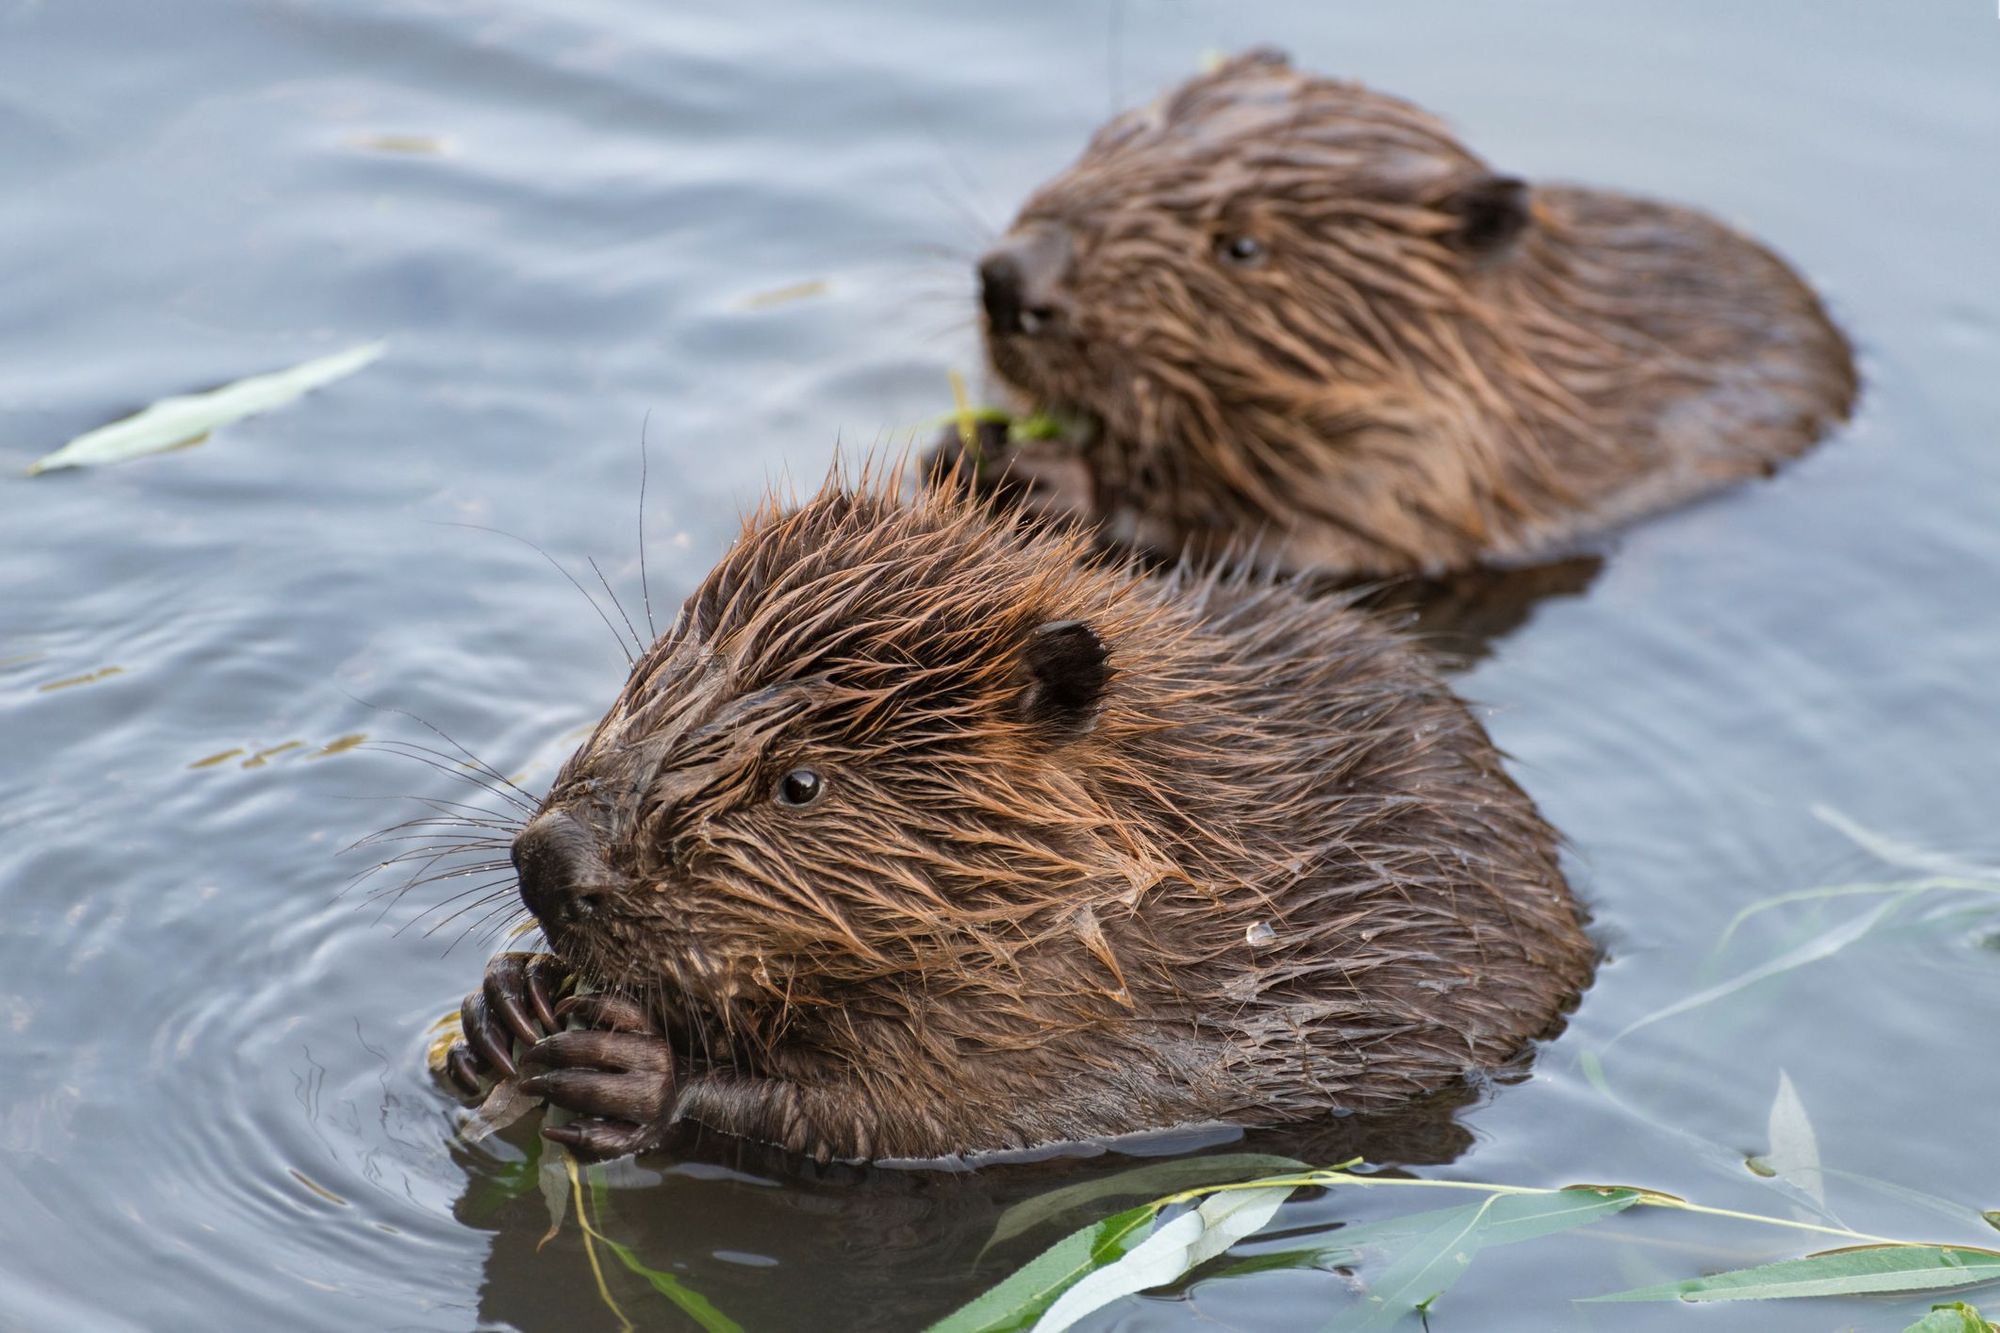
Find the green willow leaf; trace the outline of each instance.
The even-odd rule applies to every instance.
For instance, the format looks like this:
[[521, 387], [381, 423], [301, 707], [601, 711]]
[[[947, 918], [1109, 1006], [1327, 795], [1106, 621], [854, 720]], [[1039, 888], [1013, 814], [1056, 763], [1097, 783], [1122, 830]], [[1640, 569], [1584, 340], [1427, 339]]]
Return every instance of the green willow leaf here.
[[29, 476], [58, 469], [113, 463], [196, 444], [213, 431], [243, 418], [284, 406], [308, 392], [352, 374], [381, 357], [387, 345], [377, 341], [311, 361], [283, 371], [250, 377], [208, 392], [164, 398], [136, 414], [80, 435], [28, 467]]
[[1034, 1327], [1034, 1333], [1062, 1333], [1087, 1316], [1120, 1298], [1169, 1284], [1265, 1226], [1294, 1189], [1290, 1185], [1257, 1190], [1234, 1190], [1209, 1195], [1197, 1206], [1157, 1229], [1117, 1261], [1103, 1266], [1078, 1281], [1053, 1302]]
[[1925, 1317], [1905, 1328], [1902, 1333], [1995, 1333], [1996, 1325], [1984, 1319], [1978, 1309], [1963, 1302], [1934, 1305]]
[[1675, 1300], [1704, 1301], [1770, 1299], [1952, 1289], [2000, 1281], [2000, 1252], [1949, 1246], [1911, 1245], [1858, 1247], [1585, 1299], [1599, 1302]]
[[1302, 1162], [1281, 1156], [1256, 1153], [1233, 1153], [1153, 1162], [1111, 1176], [1049, 1191], [1013, 1205], [1002, 1214], [985, 1246], [986, 1250], [1100, 1199], [1131, 1196], [1152, 1198], [1184, 1189], [1241, 1180], [1251, 1175], [1310, 1169]]
[[1060, 1295], [1087, 1274], [1119, 1259], [1142, 1240], [1141, 1232], [1154, 1220], [1161, 1206], [1156, 1203], [1135, 1207], [1070, 1233], [999, 1284], [935, 1324], [926, 1333], [1002, 1333], [1029, 1328]]
[[[1330, 1328], [1345, 1333], [1388, 1328], [1416, 1310], [1427, 1306], [1458, 1280], [1480, 1248], [1528, 1240], [1585, 1225], [1635, 1205], [1641, 1198], [1639, 1191], [1622, 1189], [1570, 1189], [1547, 1195], [1495, 1195], [1478, 1204], [1433, 1212], [1434, 1224], [1414, 1237], [1370, 1283], [1366, 1300], [1348, 1309]], [[1349, 1245], [1366, 1242], [1350, 1236]]]

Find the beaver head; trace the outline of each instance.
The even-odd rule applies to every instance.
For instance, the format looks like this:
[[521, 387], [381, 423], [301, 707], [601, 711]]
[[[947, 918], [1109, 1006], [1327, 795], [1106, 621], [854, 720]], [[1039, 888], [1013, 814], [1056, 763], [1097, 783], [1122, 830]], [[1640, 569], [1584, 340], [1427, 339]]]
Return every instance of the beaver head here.
[[1104, 126], [1075, 164], [1031, 195], [1005, 240], [978, 265], [990, 364], [1030, 407], [1083, 418], [1096, 515], [1115, 539], [1171, 554], [1256, 540], [1274, 563], [1360, 574], [1428, 572], [1537, 557], [1613, 520], [1770, 468], [1848, 412], [1856, 384], [1848, 346], [1798, 277], [1755, 243], [1694, 212], [1606, 192], [1529, 184], [1491, 168], [1423, 110], [1360, 85], [1300, 75], [1275, 53], [1251, 52]]
[[1512, 1055], [1553, 1021], [1587, 974], [1589, 958], [1545, 828], [1467, 712], [1405, 648], [1355, 613], [1266, 584], [1155, 577], [1087, 561], [1078, 541], [1027, 533], [957, 493], [906, 499], [835, 481], [803, 506], [763, 508], [649, 651], [514, 845], [523, 896], [558, 953], [588, 980], [653, 1005], [683, 1060], [675, 1116], [825, 1155], [929, 1156], [1219, 1119], [1255, 1122], [1391, 1103]]

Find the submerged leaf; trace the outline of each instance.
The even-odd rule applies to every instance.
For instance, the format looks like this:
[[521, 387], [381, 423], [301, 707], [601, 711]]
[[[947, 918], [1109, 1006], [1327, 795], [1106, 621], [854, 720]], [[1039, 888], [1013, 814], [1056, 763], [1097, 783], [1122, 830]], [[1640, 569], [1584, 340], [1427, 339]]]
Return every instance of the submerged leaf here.
[[2000, 877], [2000, 868], [1966, 861], [1916, 845], [1870, 829], [1830, 805], [1816, 804], [1810, 808], [1814, 816], [1843, 834], [1867, 852], [1886, 864], [1933, 875], [1989, 879]]
[[526, 1158], [501, 1165], [479, 1179], [475, 1190], [466, 1203], [466, 1216], [472, 1220], [485, 1220], [497, 1213], [503, 1205], [525, 1196], [537, 1187], [543, 1146], [546, 1141], [535, 1135], [529, 1142]]
[[1906, 889], [1866, 911], [1735, 977], [1695, 993], [1635, 1021], [1617, 1033], [1612, 1040], [1616, 1042], [1642, 1028], [1717, 1001], [1759, 982], [1831, 956], [1867, 934], [1911, 895]]
[[209, 432], [244, 418], [283, 406], [312, 390], [352, 374], [381, 357], [387, 344], [377, 341], [311, 361], [283, 371], [253, 376], [209, 392], [164, 398], [136, 414], [80, 435], [30, 466], [29, 475], [70, 467], [114, 463], [199, 443]]
[[1602, 1302], [1670, 1300], [1717, 1301], [1852, 1295], [1887, 1292], [1940, 1290], [2000, 1281], [2000, 1252], [1935, 1245], [1897, 1245], [1852, 1248], [1585, 1299]]
[[592, 1238], [605, 1245], [626, 1268], [647, 1282], [656, 1292], [665, 1297], [708, 1333], [744, 1333], [741, 1325], [719, 1310], [703, 1295], [675, 1276], [646, 1265], [629, 1246], [593, 1230]]
[[1257, 1174], [1308, 1170], [1304, 1162], [1272, 1154], [1233, 1153], [1156, 1161], [1111, 1176], [1061, 1188], [1029, 1198], [1007, 1209], [999, 1218], [985, 1248], [992, 1247], [1100, 1199], [1125, 1196], [1152, 1197], [1203, 1185], [1238, 1181]]

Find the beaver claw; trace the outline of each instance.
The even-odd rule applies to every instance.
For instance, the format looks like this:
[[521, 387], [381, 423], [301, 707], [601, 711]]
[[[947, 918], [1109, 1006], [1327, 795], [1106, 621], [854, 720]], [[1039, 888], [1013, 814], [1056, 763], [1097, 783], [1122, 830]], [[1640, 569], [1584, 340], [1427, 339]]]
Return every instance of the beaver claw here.
[[630, 1001], [601, 995], [568, 999], [555, 1010], [559, 1018], [576, 1017], [585, 1027], [552, 1033], [524, 1053], [523, 1064], [538, 1071], [521, 1080], [521, 1089], [573, 1114], [577, 1118], [543, 1128], [543, 1136], [591, 1159], [613, 1158], [658, 1146], [670, 1121], [676, 1086], [674, 1050], [670, 1041], [657, 1032], [642, 1009]]
[[551, 998], [569, 976], [568, 968], [550, 953], [507, 952], [490, 959], [481, 989], [466, 996], [460, 1011], [463, 1039], [452, 1046], [445, 1058], [445, 1070], [452, 1081], [469, 1095], [479, 1096], [485, 1082], [515, 1077], [517, 1070], [512, 1050], [516, 1041], [529, 1048], [560, 1027]]

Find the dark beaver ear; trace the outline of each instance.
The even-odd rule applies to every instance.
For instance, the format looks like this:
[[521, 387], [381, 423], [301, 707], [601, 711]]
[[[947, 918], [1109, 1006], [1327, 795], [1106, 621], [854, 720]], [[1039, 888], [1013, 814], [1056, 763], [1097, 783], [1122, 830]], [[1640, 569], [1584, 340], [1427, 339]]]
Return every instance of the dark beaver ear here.
[[1528, 187], [1524, 181], [1515, 177], [1489, 174], [1459, 188], [1446, 199], [1443, 207], [1459, 219], [1458, 226], [1448, 239], [1455, 247], [1469, 253], [1481, 255], [1496, 253], [1514, 240], [1529, 223]]
[[1023, 717], [1032, 724], [1066, 734], [1079, 734], [1089, 728], [1095, 717], [1111, 673], [1106, 647], [1092, 628], [1080, 620], [1045, 622], [1032, 632], [1022, 652], [1021, 671], [1026, 683], [1018, 703]]

